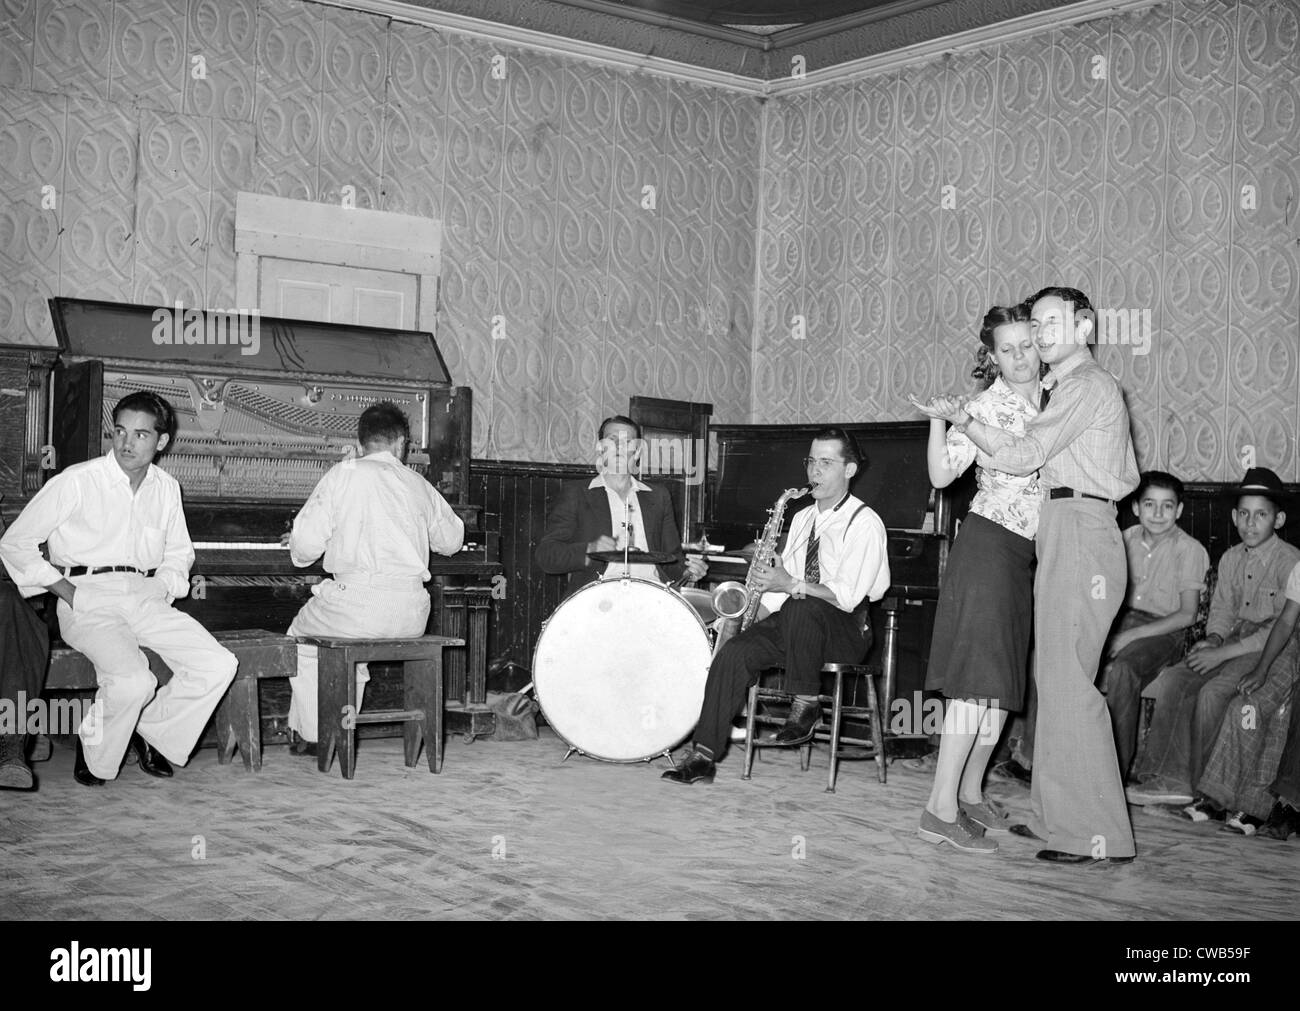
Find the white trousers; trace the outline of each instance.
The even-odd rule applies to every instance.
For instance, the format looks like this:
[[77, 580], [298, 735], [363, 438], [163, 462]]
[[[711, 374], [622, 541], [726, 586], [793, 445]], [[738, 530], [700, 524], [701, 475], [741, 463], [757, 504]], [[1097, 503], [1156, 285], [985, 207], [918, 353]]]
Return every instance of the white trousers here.
[[[74, 609], [60, 600], [57, 611], [62, 638], [94, 663], [98, 685], [95, 702], [102, 722], [98, 729], [84, 723], [79, 730], [88, 769], [96, 776], [108, 781], [116, 778], [133, 730], [174, 765], [185, 765], [202, 731], [235, 676], [238, 660], [192, 617], [174, 609], [160, 593], [160, 584], [134, 573], [111, 573], [75, 578]], [[149, 647], [162, 657], [174, 674], [161, 690], [140, 647]]]
[[[430, 596], [426, 589], [398, 591], [325, 579], [312, 588], [313, 598], [304, 605], [288, 630], [290, 636], [324, 636], [362, 639], [415, 637], [424, 634], [430, 613]], [[315, 742], [319, 740], [318, 683], [318, 660], [316, 646], [298, 645], [297, 676], [291, 680], [292, 692], [288, 723], [305, 741]], [[357, 664], [356, 712], [360, 711], [364, 687], [369, 678], [366, 664]]]

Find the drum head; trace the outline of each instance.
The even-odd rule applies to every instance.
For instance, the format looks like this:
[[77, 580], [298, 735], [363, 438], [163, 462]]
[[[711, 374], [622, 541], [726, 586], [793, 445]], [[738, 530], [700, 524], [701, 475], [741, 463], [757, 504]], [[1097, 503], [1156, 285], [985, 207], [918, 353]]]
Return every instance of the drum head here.
[[562, 603], [546, 623], [535, 650], [533, 676], [538, 702], [552, 728], [571, 746], [592, 757], [613, 762], [641, 761], [663, 753], [684, 740], [698, 720], [712, 652], [706, 629], [693, 608], [680, 595], [656, 583], [632, 578], [601, 581], [585, 586]]

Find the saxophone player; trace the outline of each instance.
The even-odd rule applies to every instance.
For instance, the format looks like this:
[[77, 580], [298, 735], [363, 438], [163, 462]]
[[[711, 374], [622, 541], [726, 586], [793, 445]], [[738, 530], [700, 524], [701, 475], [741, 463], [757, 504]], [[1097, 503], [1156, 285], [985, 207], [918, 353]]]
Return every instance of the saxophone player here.
[[662, 778], [685, 785], [712, 780], [730, 734], [730, 727], [762, 670], [783, 663], [787, 689], [796, 695], [788, 722], [777, 734], [777, 742], [797, 745], [811, 738], [820, 719], [820, 667], [827, 662], [859, 663], [871, 643], [870, 629], [861, 635], [854, 614], [860, 604], [881, 599], [890, 582], [885, 527], [877, 514], [848, 490], [861, 462], [852, 438], [840, 428], [826, 428], [816, 435], [805, 463], [813, 503], [794, 515], [783, 551], [748, 580], [759, 588], [766, 616], [725, 643], [715, 655], [709, 671], [701, 713], [688, 751]]

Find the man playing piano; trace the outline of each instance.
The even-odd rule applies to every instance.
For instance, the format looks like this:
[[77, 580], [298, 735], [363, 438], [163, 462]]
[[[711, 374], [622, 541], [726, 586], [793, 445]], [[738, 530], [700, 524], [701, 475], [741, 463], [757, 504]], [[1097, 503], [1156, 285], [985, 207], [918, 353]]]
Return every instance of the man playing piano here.
[[[659, 566], [633, 562], [628, 568], [631, 576], [662, 582], [674, 580], [686, 572], [696, 581], [708, 570], [701, 558], [682, 559], [681, 542], [666, 489], [649, 486], [633, 476], [642, 447], [641, 430], [635, 421], [620, 415], [603, 420], [598, 429], [597, 476], [588, 483], [577, 481], [564, 485], [560, 499], [548, 516], [543, 537], [536, 548], [536, 558], [543, 572], [568, 575], [568, 594], [601, 577], [605, 564], [589, 557], [592, 552], [635, 549], [674, 554], [674, 561]], [[613, 567], [621, 575], [624, 566]]]
[[[282, 541], [288, 545], [293, 564], [308, 567], [324, 554], [324, 568], [334, 576], [312, 587], [313, 596], [299, 612], [288, 631], [289, 635], [370, 638], [415, 637], [424, 634], [430, 613], [430, 597], [426, 588], [430, 551], [452, 556], [463, 546], [464, 524], [433, 486], [404, 463], [410, 435], [408, 418], [396, 404], [382, 401], [367, 408], [359, 417], [357, 439], [363, 455], [337, 463], [323, 476]], [[318, 738], [317, 647], [299, 645], [297, 677], [293, 678], [289, 725], [294, 734], [293, 753], [315, 756]], [[368, 672], [358, 664], [358, 710]], [[333, 720], [342, 714], [325, 714]]]
[[[167, 446], [176, 425], [171, 404], [152, 392], [136, 392], [120, 400], [113, 411], [113, 448], [101, 458], [74, 465], [47, 481], [0, 540], [0, 557], [24, 597], [50, 591], [59, 598], [57, 612], [62, 639], [93, 662], [98, 684], [94, 709], [79, 729], [74, 777], [83, 785], [96, 786], [116, 777], [128, 744], [136, 751], [142, 770], [155, 777], [171, 777], [171, 763], [185, 764], [202, 730], [234, 677], [238, 661], [193, 618], [171, 607], [172, 600], [187, 595], [194, 550], [186, 527], [179, 483], [152, 463]], [[170, 681], [159, 689], [140, 647], [152, 648], [174, 672]], [[49, 562], [40, 554], [41, 543], [48, 542]]]
[[701, 713], [689, 751], [661, 778], [687, 785], [714, 780], [715, 764], [730, 736], [732, 719], [741, 711], [749, 690], [764, 669], [784, 663], [787, 689], [796, 695], [787, 725], [776, 734], [779, 743], [798, 744], [811, 738], [820, 720], [820, 667], [826, 662], [860, 662], [871, 643], [860, 632], [853, 614], [862, 603], [881, 599], [890, 583], [886, 530], [877, 513], [849, 492], [849, 485], [859, 466], [859, 454], [850, 436], [841, 429], [831, 428], [817, 433], [805, 462], [813, 503], [793, 517], [784, 549], [771, 567], [754, 575], [768, 615], [724, 644], [710, 666]]

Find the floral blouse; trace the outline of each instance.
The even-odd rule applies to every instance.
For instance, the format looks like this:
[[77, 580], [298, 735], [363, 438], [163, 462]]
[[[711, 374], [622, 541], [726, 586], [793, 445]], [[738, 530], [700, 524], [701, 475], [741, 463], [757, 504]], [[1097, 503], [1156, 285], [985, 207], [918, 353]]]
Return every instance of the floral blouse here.
[[[972, 502], [970, 510], [1028, 539], [1033, 539], [1037, 530], [1041, 501], [1038, 474], [1015, 476], [987, 467], [989, 458], [965, 435], [950, 427], [946, 435], [949, 466], [962, 474], [974, 461], [979, 463], [977, 478], [978, 490]], [[1025, 435], [1025, 422], [1039, 413], [1037, 408], [1024, 400], [999, 377], [991, 386], [967, 404], [966, 411], [973, 419], [1020, 436]]]

